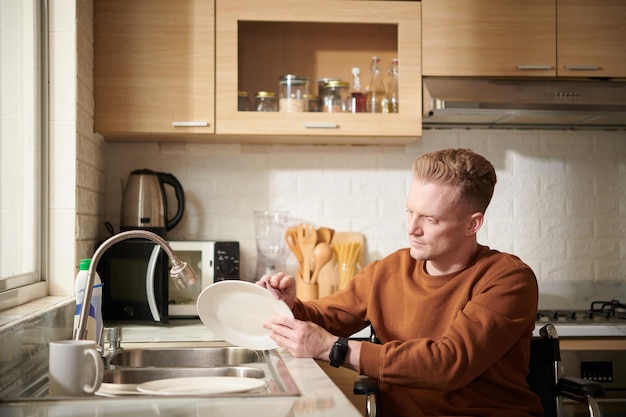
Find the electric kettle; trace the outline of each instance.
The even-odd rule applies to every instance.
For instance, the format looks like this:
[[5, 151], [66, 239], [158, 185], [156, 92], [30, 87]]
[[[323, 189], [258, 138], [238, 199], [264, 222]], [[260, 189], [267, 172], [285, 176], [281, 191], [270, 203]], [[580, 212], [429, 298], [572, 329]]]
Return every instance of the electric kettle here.
[[[167, 232], [176, 226], [182, 218], [184, 209], [184, 191], [179, 181], [170, 173], [157, 172], [147, 169], [142, 169], [131, 172], [123, 192], [121, 211], [120, 227], [121, 231], [140, 229], [151, 231], [167, 239]], [[172, 217], [168, 217], [168, 207], [165, 189], [165, 185], [173, 187], [178, 204], [177, 210]]]

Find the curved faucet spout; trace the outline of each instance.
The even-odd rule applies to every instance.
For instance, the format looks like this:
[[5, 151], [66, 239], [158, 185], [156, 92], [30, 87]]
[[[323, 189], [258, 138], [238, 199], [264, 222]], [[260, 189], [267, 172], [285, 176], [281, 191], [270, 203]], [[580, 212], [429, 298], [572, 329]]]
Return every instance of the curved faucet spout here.
[[[168, 256], [171, 263], [170, 277], [174, 282], [177, 288], [187, 288], [195, 283], [197, 279], [196, 275], [192, 268], [185, 262], [183, 262], [179, 259], [166, 241], [155, 233], [144, 230], [131, 230], [116, 234], [105, 241], [97, 248], [93, 256], [88, 272], [82, 305], [89, 306], [91, 302], [96, 270], [99, 261], [103, 253], [113, 245], [124, 240], [141, 238], [149, 240], [154, 242], [161, 246]], [[88, 308], [82, 308], [79, 317], [78, 325], [74, 332], [73, 339], [78, 340], [86, 339], [87, 331]]]

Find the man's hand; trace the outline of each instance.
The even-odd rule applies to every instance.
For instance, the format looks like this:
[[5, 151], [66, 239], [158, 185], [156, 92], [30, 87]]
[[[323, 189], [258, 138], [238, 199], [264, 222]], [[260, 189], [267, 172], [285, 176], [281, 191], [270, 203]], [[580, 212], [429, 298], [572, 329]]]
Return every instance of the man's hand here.
[[290, 309], [294, 309], [294, 303], [296, 291], [296, 282], [293, 276], [279, 272], [273, 275], [265, 275], [255, 284], [269, 290], [276, 299], [284, 301]]
[[278, 345], [291, 353], [294, 357], [307, 358], [313, 358], [328, 361], [330, 350], [337, 337], [316, 324], [282, 316], [274, 318], [269, 322], [264, 323], [264, 328], [270, 330], [270, 338], [275, 341]]

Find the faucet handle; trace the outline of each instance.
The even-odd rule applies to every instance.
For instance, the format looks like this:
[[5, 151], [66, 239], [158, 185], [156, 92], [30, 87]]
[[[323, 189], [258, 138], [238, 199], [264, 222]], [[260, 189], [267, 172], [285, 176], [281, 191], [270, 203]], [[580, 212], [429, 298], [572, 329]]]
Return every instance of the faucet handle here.
[[108, 343], [107, 350], [111, 350], [116, 351], [121, 350], [122, 331], [122, 327], [109, 327], [104, 329], [105, 331], [105, 341]]

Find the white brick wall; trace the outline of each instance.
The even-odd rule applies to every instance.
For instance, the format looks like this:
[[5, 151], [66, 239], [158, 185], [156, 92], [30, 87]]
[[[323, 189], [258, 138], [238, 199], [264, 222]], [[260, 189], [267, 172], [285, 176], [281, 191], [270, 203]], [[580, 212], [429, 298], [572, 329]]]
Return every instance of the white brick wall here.
[[626, 281], [626, 132], [562, 131], [426, 130], [422, 139], [406, 147], [329, 147], [205, 145], [107, 144], [106, 167], [106, 219], [118, 226], [121, 197], [121, 183], [133, 169], [146, 168], [173, 173], [184, 185], [187, 206], [183, 220], [169, 235], [170, 239], [240, 240], [242, 247], [243, 278], [253, 278], [256, 260], [252, 211], [261, 209], [288, 210], [294, 218], [344, 231], [360, 231], [367, 237], [367, 260], [379, 258], [393, 250], [406, 246], [404, 205], [410, 178], [410, 164], [417, 155], [435, 149], [449, 147], [468, 147], [486, 156], [496, 167], [499, 179], [493, 202], [487, 213], [487, 222], [479, 234], [481, 243], [516, 254], [534, 268], [541, 283], [569, 281]]

